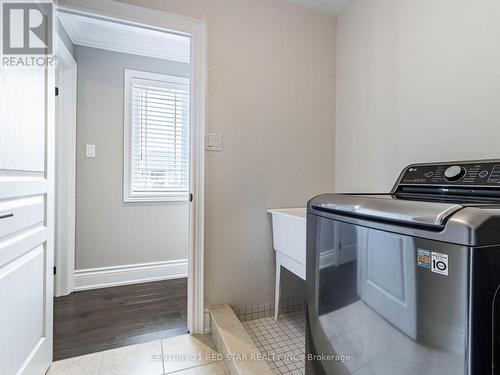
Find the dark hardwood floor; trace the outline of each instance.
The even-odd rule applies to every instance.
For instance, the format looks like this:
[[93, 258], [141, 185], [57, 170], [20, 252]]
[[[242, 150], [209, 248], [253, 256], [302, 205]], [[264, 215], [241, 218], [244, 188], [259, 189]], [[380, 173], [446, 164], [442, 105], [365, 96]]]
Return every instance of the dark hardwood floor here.
[[90, 353], [187, 333], [187, 279], [178, 279], [77, 292], [54, 299], [54, 360], [58, 360]]

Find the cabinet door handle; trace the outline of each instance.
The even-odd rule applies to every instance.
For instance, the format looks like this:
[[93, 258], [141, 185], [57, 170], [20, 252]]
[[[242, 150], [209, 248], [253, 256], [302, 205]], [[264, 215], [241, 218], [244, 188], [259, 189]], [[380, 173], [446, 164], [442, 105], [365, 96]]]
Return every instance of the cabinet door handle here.
[[0, 220], [3, 219], [9, 218], [15, 216], [13, 215], [15, 214], [12, 213], [8, 214], [0, 215]]

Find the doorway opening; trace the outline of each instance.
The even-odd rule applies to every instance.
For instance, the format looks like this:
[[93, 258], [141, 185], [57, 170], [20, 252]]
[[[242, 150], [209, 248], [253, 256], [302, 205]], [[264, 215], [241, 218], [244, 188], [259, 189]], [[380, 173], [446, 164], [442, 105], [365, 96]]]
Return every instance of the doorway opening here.
[[185, 333], [203, 333], [203, 234], [204, 24], [194, 19], [186, 24], [183, 18], [170, 15], [157, 22], [157, 15], [121, 4], [104, 9], [59, 8], [58, 48], [60, 61], [57, 77], [57, 138], [56, 215], [54, 333], [54, 360], [66, 358]]

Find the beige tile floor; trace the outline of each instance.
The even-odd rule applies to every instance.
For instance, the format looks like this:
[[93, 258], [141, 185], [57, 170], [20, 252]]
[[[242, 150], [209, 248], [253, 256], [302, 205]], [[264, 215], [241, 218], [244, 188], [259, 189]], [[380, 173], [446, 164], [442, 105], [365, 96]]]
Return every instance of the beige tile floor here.
[[54, 362], [48, 371], [46, 375], [158, 375], [175, 373], [177, 375], [227, 375], [224, 364], [217, 355], [213, 342], [209, 336], [199, 336], [183, 335], [162, 340], [110, 350]]

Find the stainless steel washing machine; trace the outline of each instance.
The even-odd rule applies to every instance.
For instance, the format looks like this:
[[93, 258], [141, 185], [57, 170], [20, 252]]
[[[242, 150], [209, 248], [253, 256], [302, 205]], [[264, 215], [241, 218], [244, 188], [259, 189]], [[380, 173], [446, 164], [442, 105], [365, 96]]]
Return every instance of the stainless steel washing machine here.
[[307, 233], [307, 343], [306, 373], [336, 375], [347, 374], [366, 375], [477, 375], [500, 374], [500, 304], [497, 296], [500, 284], [500, 160], [476, 161], [411, 165], [404, 169], [390, 194], [322, 194], [308, 202]]

